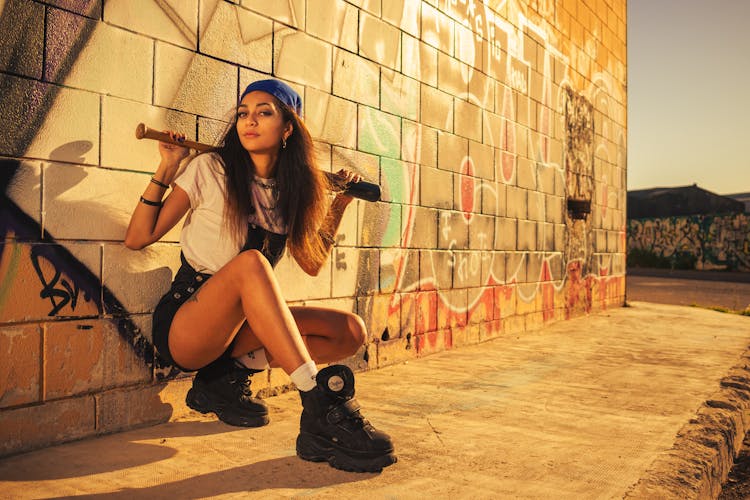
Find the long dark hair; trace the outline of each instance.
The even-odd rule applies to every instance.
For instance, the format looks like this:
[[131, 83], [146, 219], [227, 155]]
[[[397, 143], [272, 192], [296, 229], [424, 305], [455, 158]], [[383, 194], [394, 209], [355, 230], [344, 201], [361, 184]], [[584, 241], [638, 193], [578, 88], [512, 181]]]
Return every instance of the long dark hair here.
[[[330, 187], [329, 182], [317, 165], [314, 154], [314, 145], [309, 131], [297, 114], [285, 104], [274, 98], [284, 120], [292, 123], [293, 131], [286, 141], [286, 147], [279, 149], [276, 172], [276, 182], [278, 193], [278, 207], [288, 229], [287, 245], [292, 255], [296, 260], [318, 265], [322, 264], [327, 254], [318, 231], [322, 224], [327, 211], [326, 195]], [[249, 154], [241, 144], [237, 130], [237, 115], [228, 127], [218, 147], [212, 150], [223, 159], [226, 187], [225, 224], [232, 234], [242, 237], [246, 234], [249, 214], [252, 208], [249, 185], [256, 169]]]

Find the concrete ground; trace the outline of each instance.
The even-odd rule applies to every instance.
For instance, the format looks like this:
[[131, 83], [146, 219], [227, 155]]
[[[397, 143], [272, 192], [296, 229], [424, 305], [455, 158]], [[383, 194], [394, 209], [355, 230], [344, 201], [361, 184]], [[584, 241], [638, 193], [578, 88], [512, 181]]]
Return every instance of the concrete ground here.
[[747, 349], [750, 342], [750, 318], [696, 308], [635, 302], [630, 306], [550, 325], [540, 331], [508, 336], [472, 347], [465, 347], [358, 375], [358, 397], [369, 420], [394, 436], [399, 462], [378, 474], [347, 473], [297, 459], [294, 450], [299, 410], [298, 394], [290, 393], [268, 399], [273, 422], [261, 429], [235, 429], [193, 412], [189, 418], [153, 427], [63, 445], [0, 460], [0, 496], [7, 498], [109, 497], [122, 498], [398, 498], [695, 498], [715, 496], [745, 432], [743, 415], [750, 415], [750, 375]]

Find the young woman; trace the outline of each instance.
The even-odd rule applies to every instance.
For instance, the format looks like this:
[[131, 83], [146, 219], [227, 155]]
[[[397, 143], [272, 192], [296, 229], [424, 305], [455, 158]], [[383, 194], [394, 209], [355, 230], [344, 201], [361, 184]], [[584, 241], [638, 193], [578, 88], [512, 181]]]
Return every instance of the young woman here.
[[[331, 365], [318, 372], [316, 363], [331, 363], [353, 354], [367, 337], [363, 321], [355, 314], [318, 307], [288, 307], [272, 270], [285, 248], [307, 274], [316, 275], [329, 255], [342, 215], [352, 198], [339, 192], [329, 204], [327, 179], [314, 163], [312, 138], [300, 118], [302, 103], [299, 94], [279, 80], [260, 80], [249, 85], [242, 94], [234, 123], [227, 131], [220, 146], [191, 160], [178, 176], [178, 167], [188, 150], [165, 142], [159, 145], [161, 162], [132, 215], [125, 239], [126, 247], [139, 250], [158, 240], [187, 213], [180, 240], [182, 265], [168, 293], [161, 299], [154, 312], [154, 344], [162, 357], [184, 371], [198, 371], [185, 402], [200, 412], [215, 412], [220, 419], [233, 425], [258, 426], [268, 423], [267, 406], [250, 393], [248, 375], [272, 366], [282, 367], [299, 389], [303, 407], [297, 446], [297, 456], [310, 461], [327, 461], [335, 468], [358, 471], [378, 471], [396, 461], [390, 436], [373, 428], [362, 416], [354, 396], [354, 377], [348, 366]], [[342, 170], [342, 178], [356, 183], [358, 177]], [[171, 132], [172, 137], [180, 141], [185, 137]], [[161, 201], [170, 184], [173, 191]]]

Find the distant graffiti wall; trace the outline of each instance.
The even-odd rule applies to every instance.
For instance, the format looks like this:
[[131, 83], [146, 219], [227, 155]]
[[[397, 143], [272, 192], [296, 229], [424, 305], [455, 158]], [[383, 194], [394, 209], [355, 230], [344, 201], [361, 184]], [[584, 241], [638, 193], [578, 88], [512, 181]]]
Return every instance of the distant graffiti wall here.
[[[0, 300], [0, 434], [0, 455], [186, 415], [184, 396], [191, 378], [160, 359], [151, 342], [151, 313], [179, 266], [179, 226], [142, 252], [127, 250], [122, 243], [128, 220], [159, 159], [155, 142], [134, 140], [136, 124], [182, 131], [191, 139], [214, 144], [231, 118], [240, 92], [250, 81], [271, 76], [287, 81], [303, 96], [305, 121], [315, 140], [319, 164], [324, 170], [352, 169], [382, 186], [382, 201], [353, 203], [345, 215], [332, 255], [318, 276], [310, 278], [286, 255], [275, 270], [289, 303], [330, 306], [357, 312], [368, 326], [369, 340], [347, 363], [357, 369], [376, 368], [442, 350], [543, 327], [546, 323], [624, 304], [626, 225], [626, 0], [242, 0], [6, 0], [0, 3]], [[253, 378], [253, 388], [270, 392], [289, 382], [285, 374], [272, 369]]]
[[650, 253], [667, 261], [679, 255], [693, 256], [695, 268], [701, 270], [721, 270], [750, 271], [750, 214], [736, 214], [723, 216], [688, 216], [630, 220], [628, 224], [628, 251], [638, 250]]

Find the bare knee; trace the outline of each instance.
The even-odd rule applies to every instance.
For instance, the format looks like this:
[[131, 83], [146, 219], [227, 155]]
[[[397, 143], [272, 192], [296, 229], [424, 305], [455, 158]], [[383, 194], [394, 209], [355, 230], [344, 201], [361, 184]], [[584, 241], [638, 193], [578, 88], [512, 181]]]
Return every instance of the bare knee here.
[[348, 334], [345, 339], [348, 355], [352, 355], [356, 353], [359, 348], [367, 341], [367, 329], [361, 317], [352, 313], [346, 315], [347, 332]]
[[272, 274], [273, 270], [270, 264], [263, 254], [257, 250], [252, 249], [239, 253], [231, 262], [235, 276], [241, 279], [246, 278], [252, 279], [262, 275], [267, 275]]

